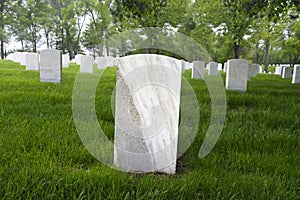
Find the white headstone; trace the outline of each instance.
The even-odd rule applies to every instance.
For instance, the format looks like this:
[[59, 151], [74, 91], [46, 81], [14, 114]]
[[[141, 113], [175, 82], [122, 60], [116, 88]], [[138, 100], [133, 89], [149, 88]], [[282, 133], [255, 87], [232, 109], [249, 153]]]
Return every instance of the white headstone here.
[[224, 69], [223, 69], [226, 74], [227, 68], [227, 62], [225, 62], [224, 65]]
[[285, 67], [283, 68], [282, 77], [284, 79], [288, 79], [292, 77], [293, 69], [292, 67]]
[[114, 63], [116, 58], [115, 58], [111, 56], [107, 56], [106, 58], [105, 56], [105, 63], [106, 67], [114, 66]]
[[212, 62], [208, 63], [208, 67], [207, 65], [208, 71], [208, 75], [217, 75], [218, 73], [218, 64], [215, 62]]
[[222, 65], [222, 63], [218, 63], [218, 71], [219, 71], [223, 70]]
[[185, 61], [183, 60], [181, 60], [182, 74], [184, 74], [185, 70]]
[[25, 53], [26, 62], [25, 67], [26, 65], [26, 70], [39, 70], [39, 57], [38, 53], [27, 53], [26, 55]]
[[231, 90], [246, 91], [247, 89], [248, 69], [248, 61], [243, 59], [231, 59], [233, 60], [228, 60], [227, 64], [226, 83], [226, 88], [227, 90]]
[[65, 54], [63, 55], [62, 56], [62, 67], [65, 68], [69, 68], [70, 59], [69, 54]]
[[62, 81], [62, 61], [61, 52], [57, 50], [51, 50], [47, 49], [45, 50], [41, 50], [40, 53], [40, 81], [42, 82], [46, 82], [61, 83]]
[[275, 67], [275, 73], [273, 74], [281, 75], [281, 73], [282, 67]]
[[249, 64], [248, 67], [248, 80], [250, 80], [250, 78], [256, 76], [258, 73], [259, 75], [260, 70], [259, 66], [260, 68], [259, 64]]
[[77, 54], [76, 56], [75, 54], [75, 62], [76, 64], [81, 65], [81, 60], [82, 56], [85, 56], [81, 54]]
[[97, 64], [97, 68], [100, 69], [105, 69], [106, 67], [106, 61], [105, 57], [96, 57], [95, 60], [95, 64]]
[[292, 84], [295, 84], [300, 83], [300, 65], [296, 65], [298, 66], [294, 66], [293, 78], [292, 79]]
[[192, 73], [192, 77], [190, 78], [195, 79], [204, 79], [204, 70], [205, 62], [203, 61], [194, 61], [193, 64]]
[[176, 166], [178, 132], [179, 110], [181, 83], [182, 61], [165, 56], [152, 54], [140, 54], [123, 57], [118, 60], [117, 69], [116, 101], [115, 118], [114, 160], [114, 163], [121, 169], [128, 172], [163, 172], [171, 174], [175, 174]]
[[81, 56], [81, 59], [80, 72], [91, 73], [93, 73], [93, 65], [94, 61], [93, 63], [94, 60], [92, 56]]
[[265, 72], [262, 67], [263, 66], [259, 66], [259, 73], [261, 73]]
[[16, 52], [13, 56], [15, 62], [19, 62], [21, 65], [26, 66], [26, 56], [27, 52]]

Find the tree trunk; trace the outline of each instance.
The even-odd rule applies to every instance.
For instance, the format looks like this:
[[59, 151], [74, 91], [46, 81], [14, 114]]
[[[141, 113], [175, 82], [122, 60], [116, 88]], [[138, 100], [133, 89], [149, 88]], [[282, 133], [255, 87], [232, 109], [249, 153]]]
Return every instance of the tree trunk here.
[[108, 40], [109, 39], [105, 38], [106, 50], [107, 56], [110, 56], [109, 47]]
[[269, 60], [270, 60], [269, 56], [270, 46], [270, 38], [268, 38], [267, 40], [266, 38], [265, 45], [265, 51], [264, 66], [265, 66], [264, 70], [267, 74], [268, 72]]
[[234, 52], [235, 56], [234, 57], [235, 59], [239, 59], [241, 54], [241, 46], [235, 42], [234, 43]]
[[[1, 4], [0, 9], [1, 17], [0, 15], [1, 19], [0, 21], [1, 25], [1, 28], [4, 33], [4, 22], [3, 18], [4, 18], [3, 14], [4, 8], [4, 0], [1, 0]], [[0, 38], [1, 42], [0, 41], [1, 45], [0, 43], [1, 46], [1, 59], [4, 59], [4, 38], [3, 33], [0, 37], [2, 38]]]
[[51, 48], [50, 47], [49, 40], [49, 34], [47, 32], [45, 36], [46, 38], [47, 49]]
[[70, 57], [70, 59], [71, 59], [75, 58], [72, 39], [70, 36], [69, 30], [67, 27], [66, 32], [66, 36], [68, 43], [68, 49]]

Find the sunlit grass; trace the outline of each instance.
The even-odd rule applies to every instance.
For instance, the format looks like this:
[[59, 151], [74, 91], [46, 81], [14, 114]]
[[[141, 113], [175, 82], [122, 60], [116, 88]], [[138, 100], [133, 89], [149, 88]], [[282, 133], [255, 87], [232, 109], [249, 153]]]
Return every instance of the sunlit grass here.
[[[0, 196], [4, 199], [298, 199], [300, 192], [300, 85], [292, 85], [290, 80], [283, 80], [277, 75], [261, 74], [256, 77], [252, 77], [248, 84], [248, 89], [247, 93], [233, 92], [227, 92], [227, 113], [225, 126], [218, 142], [213, 151], [206, 157], [200, 160], [197, 156], [210, 120], [210, 99], [204, 80], [190, 80], [190, 70], [186, 71], [184, 75], [196, 92], [200, 107], [201, 121], [196, 139], [180, 161], [183, 165], [178, 168], [176, 175], [147, 174], [143, 175], [128, 174], [114, 170], [99, 163], [86, 149], [82, 143], [76, 131], [72, 116], [72, 92], [74, 83], [79, 67], [73, 63], [69, 68], [63, 68], [63, 84], [39, 83], [39, 71], [26, 71], [24, 66], [8, 61], [0, 61], [0, 164]], [[105, 71], [97, 89], [96, 109], [99, 123], [108, 136], [112, 141], [114, 132], [114, 120], [111, 108], [111, 96], [115, 86], [115, 68], [111, 67]], [[99, 69], [95, 69], [95, 73], [99, 73]]]

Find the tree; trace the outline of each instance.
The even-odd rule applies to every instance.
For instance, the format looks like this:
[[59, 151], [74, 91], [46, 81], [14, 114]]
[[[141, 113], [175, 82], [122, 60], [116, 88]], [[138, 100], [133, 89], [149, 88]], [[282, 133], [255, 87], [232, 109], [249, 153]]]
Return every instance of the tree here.
[[85, 45], [86, 45], [93, 48], [94, 54], [96, 53], [101, 56], [103, 56], [104, 46], [106, 47], [106, 51], [108, 55], [109, 53], [109, 49], [107, 41], [107, 38], [109, 34], [109, 29], [111, 21], [111, 18], [109, 10], [109, 6], [111, 2], [112, 1], [106, 1], [104, 2], [96, 0], [85, 0], [81, 2], [84, 4], [84, 9], [86, 9], [86, 13], [87, 13], [91, 20], [87, 30], [84, 34], [85, 35], [84, 40]]
[[283, 49], [282, 47], [282, 52], [283, 56], [288, 57], [288, 60], [291, 66], [293, 66], [298, 62], [300, 62], [300, 21], [298, 20], [293, 24], [292, 28], [292, 32], [293, 31], [290, 36], [284, 42]]

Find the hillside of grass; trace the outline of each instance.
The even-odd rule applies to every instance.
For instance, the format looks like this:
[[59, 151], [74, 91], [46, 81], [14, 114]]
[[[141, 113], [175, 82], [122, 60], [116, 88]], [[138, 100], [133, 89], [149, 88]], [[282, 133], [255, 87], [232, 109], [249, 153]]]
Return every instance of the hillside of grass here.
[[[25, 67], [13, 62], [0, 60], [0, 199], [263, 199], [300, 199], [300, 85], [292, 85], [290, 80], [282, 80], [279, 75], [267, 74], [260, 74], [248, 81], [248, 90], [244, 93], [227, 91], [227, 112], [225, 125], [220, 138], [215, 147], [208, 156], [202, 159], [198, 159], [198, 153], [210, 121], [210, 100], [208, 91], [204, 81], [200, 80], [191, 80], [191, 70], [186, 70], [184, 76], [196, 92], [199, 103], [201, 118], [196, 138], [188, 150], [177, 162], [177, 173], [173, 175], [151, 173], [147, 174], [129, 174], [112, 169], [98, 162], [86, 149], [77, 133], [72, 116], [72, 94], [74, 82], [79, 71], [79, 65], [71, 64], [69, 68], [63, 68], [63, 79], [62, 84], [40, 83], [38, 71], [26, 71]], [[99, 122], [108, 137], [113, 141], [114, 127], [114, 120], [111, 109], [111, 96], [116, 83], [115, 68], [110, 67], [105, 70], [98, 86], [95, 106]], [[101, 73], [100, 69], [95, 69], [95, 73]], [[222, 76], [225, 81], [225, 73]]]

